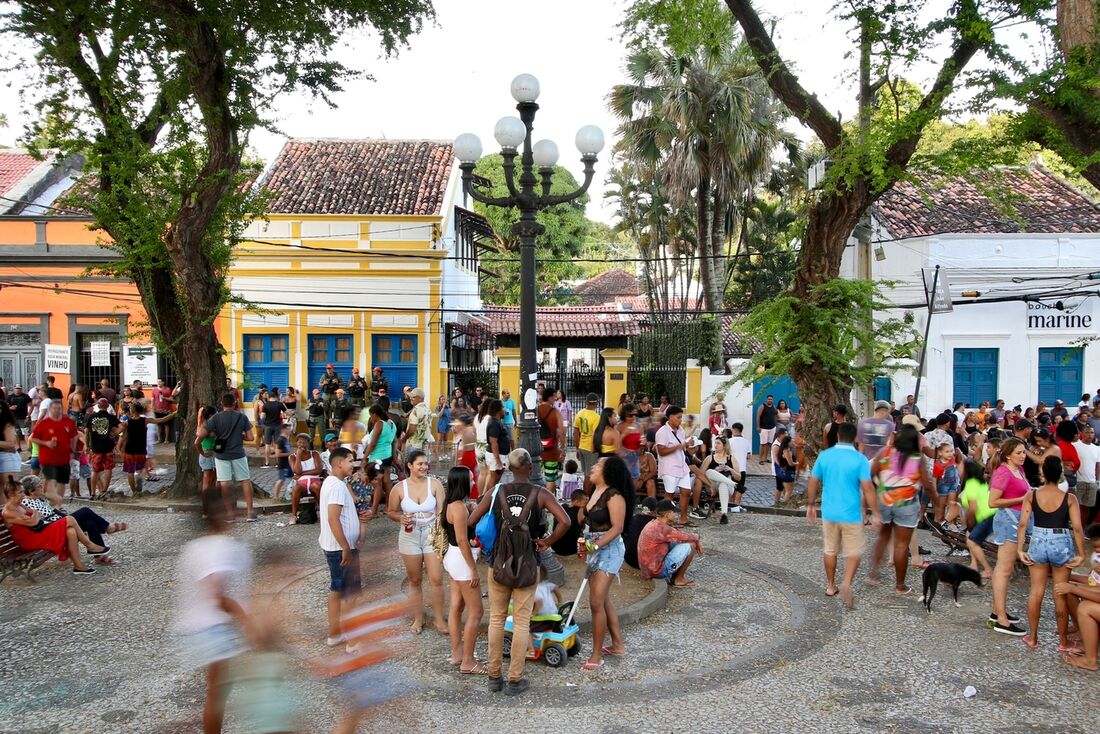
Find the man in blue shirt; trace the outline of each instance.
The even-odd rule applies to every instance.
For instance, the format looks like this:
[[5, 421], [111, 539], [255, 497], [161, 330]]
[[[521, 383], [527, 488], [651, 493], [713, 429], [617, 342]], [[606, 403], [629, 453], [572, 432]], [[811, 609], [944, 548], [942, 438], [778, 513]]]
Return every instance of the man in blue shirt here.
[[[864, 502], [872, 511], [874, 529], [878, 531], [881, 521], [868, 459], [856, 450], [854, 444], [858, 430], [854, 424], [847, 422], [837, 425], [837, 444], [821, 453], [814, 464], [807, 488], [807, 521], [815, 525], [817, 512], [815, 502], [818, 491], [821, 490], [824, 545], [824, 566], [828, 584], [826, 596], [839, 595], [849, 609], [854, 607], [854, 599], [851, 587], [865, 543], [862, 508]], [[842, 549], [846, 558], [843, 582], [838, 589], [835, 580], [838, 554]]]
[[505, 411], [502, 421], [505, 427], [512, 431], [514, 437], [514, 431], [516, 424], [516, 404], [508, 389], [502, 389], [501, 394], [502, 404]]

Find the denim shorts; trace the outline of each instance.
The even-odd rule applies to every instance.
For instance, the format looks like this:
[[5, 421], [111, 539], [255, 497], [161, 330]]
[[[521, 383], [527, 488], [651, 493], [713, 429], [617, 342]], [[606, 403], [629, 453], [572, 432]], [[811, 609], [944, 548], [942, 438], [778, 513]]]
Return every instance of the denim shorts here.
[[[587, 557], [587, 563], [592, 572], [601, 571], [617, 577], [625, 559], [625, 545], [621, 535], [595, 553], [589, 553]], [[594, 540], [602, 535], [601, 533], [588, 534], [588, 538]]]
[[1068, 530], [1036, 527], [1031, 530], [1030, 542], [1027, 553], [1036, 564], [1045, 564], [1054, 567], [1066, 566], [1075, 554], [1072, 536]]
[[330, 574], [330, 591], [346, 596], [361, 590], [361, 581], [359, 557], [358, 549], [352, 549], [352, 561], [345, 567], [341, 566], [342, 551], [323, 551], [326, 559]]
[[688, 543], [682, 542], [677, 543], [672, 543], [665, 558], [662, 571], [658, 578], [665, 579], [671, 578], [680, 568], [692, 553], [692, 548]]
[[883, 504], [881, 500], [878, 502], [882, 524], [892, 524], [902, 528], [916, 528], [919, 520], [920, 512], [920, 506], [918, 502], [914, 501], [908, 503], [900, 506], [894, 505], [892, 506]]
[[[1009, 508], [1001, 508], [994, 517], [993, 526], [993, 541], [995, 545], [999, 546], [1006, 542], [1017, 542], [1017, 529], [1020, 517], [1021, 511]], [[1029, 521], [1027, 532], [1031, 532], [1034, 522], [1032, 517]]]
[[215, 458], [212, 456], [209, 457], [205, 456], [200, 452], [198, 459], [199, 467], [204, 471], [215, 471]]
[[994, 522], [996, 515], [993, 515], [978, 522], [969, 533], [968, 538], [973, 542], [980, 545], [989, 537], [993, 530]]

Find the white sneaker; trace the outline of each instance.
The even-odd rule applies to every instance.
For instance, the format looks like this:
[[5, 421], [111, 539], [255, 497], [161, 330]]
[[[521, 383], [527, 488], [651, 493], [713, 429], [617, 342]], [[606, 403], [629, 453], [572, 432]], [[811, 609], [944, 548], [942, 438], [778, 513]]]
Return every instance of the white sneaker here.
[[735, 506], [730, 506], [727, 511], [729, 513], [742, 513], [747, 511], [741, 506], [737, 505]]
[[346, 636], [342, 634], [335, 637], [330, 636], [326, 638], [326, 644], [330, 647], [334, 647], [340, 645], [346, 641]]

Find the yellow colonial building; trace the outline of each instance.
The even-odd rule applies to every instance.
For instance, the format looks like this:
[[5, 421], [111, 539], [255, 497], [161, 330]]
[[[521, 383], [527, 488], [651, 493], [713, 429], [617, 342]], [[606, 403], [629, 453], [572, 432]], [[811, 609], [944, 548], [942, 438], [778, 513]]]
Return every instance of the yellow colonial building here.
[[226, 306], [219, 329], [231, 375], [245, 385], [245, 398], [250, 399], [259, 385], [293, 387], [303, 392], [316, 387], [329, 362], [346, 384], [354, 367], [368, 380], [372, 368], [381, 367], [395, 397], [404, 385], [422, 387], [431, 403], [446, 390], [445, 324], [469, 310], [479, 310], [476, 248], [467, 237], [456, 237], [455, 219], [466, 212], [454, 206], [461, 187], [450, 141], [394, 140], [290, 139], [256, 184], [270, 195], [267, 219], [253, 222], [236, 250], [230, 273], [231, 291], [247, 303]]

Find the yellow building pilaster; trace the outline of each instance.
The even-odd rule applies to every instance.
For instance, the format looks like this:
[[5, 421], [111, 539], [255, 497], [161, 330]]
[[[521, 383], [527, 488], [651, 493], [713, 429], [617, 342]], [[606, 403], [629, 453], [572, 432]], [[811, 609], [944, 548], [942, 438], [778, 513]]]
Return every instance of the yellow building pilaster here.
[[702, 368], [697, 359], [688, 359], [686, 367], [685, 401], [684, 410], [690, 414], [701, 415], [702, 397]]
[[520, 349], [515, 347], [499, 347], [494, 351], [499, 361], [498, 382], [498, 390], [508, 389], [519, 407], [522, 398], [521, 387], [520, 362]]
[[603, 359], [605, 375], [603, 406], [608, 407], [615, 407], [621, 394], [627, 392], [627, 373], [630, 358], [634, 352], [627, 349], [619, 348], [610, 348], [599, 351]]

